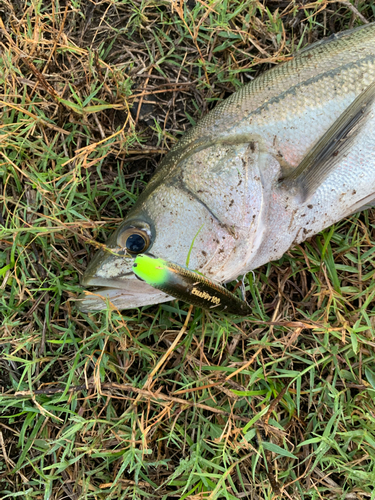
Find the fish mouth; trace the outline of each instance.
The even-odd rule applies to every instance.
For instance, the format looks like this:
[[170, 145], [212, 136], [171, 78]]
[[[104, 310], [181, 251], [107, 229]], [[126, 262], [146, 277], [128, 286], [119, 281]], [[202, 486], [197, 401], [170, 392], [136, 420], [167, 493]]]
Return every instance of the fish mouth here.
[[173, 300], [172, 297], [152, 287], [145, 282], [139, 280], [131, 270], [133, 259], [124, 263], [121, 270], [116, 263], [115, 258], [101, 251], [95, 257], [86, 270], [81, 280], [81, 284], [85, 289], [83, 293], [78, 298], [76, 302], [78, 307], [82, 312], [86, 312], [104, 310], [108, 308], [114, 310], [123, 310], [137, 308], [156, 304]]
[[77, 300], [79, 309], [83, 312], [97, 311], [109, 308], [115, 310], [121, 310], [137, 308], [172, 300], [174, 298], [156, 289], [136, 278], [128, 277], [127, 279], [110, 281], [97, 278], [93, 278], [90, 280], [83, 280], [86, 289], [83, 293]]

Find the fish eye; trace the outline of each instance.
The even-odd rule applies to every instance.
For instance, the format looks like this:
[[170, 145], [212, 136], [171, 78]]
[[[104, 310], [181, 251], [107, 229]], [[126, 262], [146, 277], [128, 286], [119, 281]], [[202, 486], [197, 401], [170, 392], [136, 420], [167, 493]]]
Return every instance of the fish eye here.
[[118, 243], [122, 248], [127, 250], [130, 254], [137, 254], [142, 253], [146, 251], [150, 245], [151, 239], [151, 232], [145, 228], [139, 228], [132, 226], [130, 226], [121, 233], [118, 238]]

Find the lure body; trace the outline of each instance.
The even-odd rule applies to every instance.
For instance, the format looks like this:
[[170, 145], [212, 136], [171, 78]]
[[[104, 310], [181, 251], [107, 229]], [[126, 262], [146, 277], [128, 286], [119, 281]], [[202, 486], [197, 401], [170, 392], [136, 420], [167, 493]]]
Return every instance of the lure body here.
[[235, 295], [222, 286], [195, 272], [171, 262], [145, 254], [141, 254], [137, 256], [133, 265], [133, 270], [137, 277], [144, 281], [151, 286], [171, 296], [199, 307], [210, 310], [223, 311], [231, 314], [242, 315], [247, 315], [251, 313], [251, 308], [245, 301], [241, 300]]

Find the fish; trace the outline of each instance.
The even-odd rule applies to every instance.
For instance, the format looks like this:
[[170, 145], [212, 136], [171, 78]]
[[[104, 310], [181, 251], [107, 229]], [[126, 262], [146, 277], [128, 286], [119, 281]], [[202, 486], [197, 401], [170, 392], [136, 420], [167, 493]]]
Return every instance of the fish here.
[[375, 204], [375, 22], [333, 35], [301, 50], [287, 61], [265, 72], [218, 105], [185, 134], [163, 159], [156, 172], [124, 220], [106, 242], [106, 249], [99, 250], [89, 264], [82, 278], [82, 286], [87, 289], [79, 304], [81, 311], [96, 311], [110, 307], [120, 310], [143, 307], [172, 300], [171, 296], [138, 279], [131, 268], [137, 255], [147, 253], [196, 271], [218, 283], [227, 283], [268, 262], [277, 260], [292, 247], [346, 217]]

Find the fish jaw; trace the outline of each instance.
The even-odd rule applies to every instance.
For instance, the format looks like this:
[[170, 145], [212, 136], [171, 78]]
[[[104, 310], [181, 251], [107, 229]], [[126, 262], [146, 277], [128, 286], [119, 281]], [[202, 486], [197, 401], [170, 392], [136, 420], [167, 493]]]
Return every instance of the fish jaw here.
[[137, 308], [173, 300], [173, 297], [155, 289], [146, 283], [137, 279], [132, 270], [132, 266], [134, 262], [134, 258], [121, 256], [121, 248], [110, 248], [111, 252], [107, 252], [103, 250], [99, 250], [89, 265], [84, 274], [81, 281], [82, 286], [94, 290], [85, 290], [78, 300], [78, 306], [81, 311], [85, 312], [102, 310], [107, 308], [121, 310]]
[[103, 282], [94, 279], [90, 281], [85, 282], [86, 286], [95, 286], [100, 283], [103, 285], [112, 285], [99, 288], [93, 291], [86, 290], [77, 301], [79, 309], [83, 312], [99, 311], [105, 309], [108, 305], [111, 310], [122, 310], [138, 308], [161, 303], [173, 300], [173, 297], [153, 288], [149, 285], [134, 277], [126, 279], [122, 281], [110, 282]]

